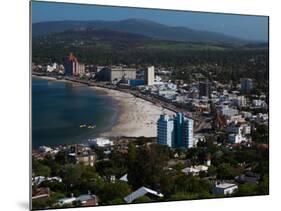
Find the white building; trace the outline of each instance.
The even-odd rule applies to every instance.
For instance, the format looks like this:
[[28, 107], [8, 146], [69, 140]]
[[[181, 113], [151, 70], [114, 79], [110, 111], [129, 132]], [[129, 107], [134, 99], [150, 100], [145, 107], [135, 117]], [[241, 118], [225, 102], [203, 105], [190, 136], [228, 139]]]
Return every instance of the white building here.
[[174, 119], [170, 117], [167, 115], [161, 115], [157, 123], [157, 143], [159, 144], [168, 145], [169, 147], [173, 147], [174, 145]]
[[245, 97], [243, 96], [237, 96], [236, 98], [232, 99], [232, 101], [235, 106], [242, 107], [246, 107], [247, 105], [247, 101]]
[[51, 152], [52, 150], [52, 148], [45, 146], [39, 146], [39, 151], [45, 153]]
[[67, 198], [63, 198], [58, 200], [58, 204], [61, 206], [65, 205], [70, 204], [75, 201], [76, 201], [76, 197], [71, 197]]
[[157, 123], [157, 143], [160, 144], [168, 145], [169, 147], [178, 148], [190, 148], [195, 147], [193, 135], [194, 135], [193, 128], [194, 123], [193, 119], [185, 117], [183, 113], [179, 112], [173, 117], [169, 117], [168, 115], [161, 115]]
[[233, 194], [236, 189], [238, 189], [238, 186], [236, 184], [228, 183], [219, 183], [221, 184], [216, 184], [213, 189], [213, 194], [218, 195], [228, 195]]
[[263, 100], [253, 100], [252, 103], [253, 107], [258, 108], [267, 108], [267, 103]]
[[153, 81], [157, 83], [161, 82], [162, 78], [160, 76], [156, 75], [155, 77], [155, 81]]
[[235, 115], [227, 118], [227, 122], [228, 124], [233, 123], [237, 124], [238, 123], [245, 123], [245, 120], [242, 115]]
[[230, 117], [234, 116], [238, 114], [238, 110], [236, 109], [229, 108], [228, 106], [224, 107], [223, 107], [221, 111], [222, 115], [227, 116], [225, 117]]
[[56, 63], [53, 63], [52, 67], [51, 65], [47, 65], [47, 67], [46, 71], [48, 72], [52, 72], [57, 70], [58, 66]]
[[166, 89], [159, 89], [158, 91], [158, 95], [162, 96], [167, 95], [175, 95], [178, 93], [174, 90]]
[[56, 176], [54, 177], [47, 177], [47, 178], [44, 176], [37, 176], [33, 178], [32, 179], [32, 185], [40, 185], [42, 182], [47, 181], [53, 181], [62, 182], [62, 178]]
[[259, 113], [257, 116], [258, 121], [263, 121], [261, 122], [266, 121], [267, 121], [269, 117], [268, 114]]
[[147, 68], [144, 73], [144, 80], [146, 85], [150, 86], [154, 85], [154, 79], [155, 81], [154, 76], [154, 66], [151, 66]]
[[251, 118], [252, 117], [252, 113], [251, 112], [243, 111], [241, 113], [244, 118]]
[[188, 167], [181, 170], [184, 173], [188, 175], [190, 174], [194, 176], [198, 176], [200, 172], [207, 172], [208, 170], [208, 166], [202, 165], [197, 165], [199, 166]]
[[227, 129], [228, 132], [231, 133], [237, 134], [240, 135], [244, 135], [251, 134], [251, 126], [246, 124], [237, 125], [233, 124], [230, 124]]
[[251, 134], [251, 126], [249, 125], [243, 125], [243, 134], [246, 135]]
[[45, 181], [46, 180], [45, 176], [37, 176], [33, 178], [32, 179], [32, 185], [38, 185]]
[[89, 139], [88, 142], [89, 144], [94, 146], [101, 147], [111, 146], [113, 145], [113, 141], [108, 140], [110, 139], [102, 138], [97, 138], [93, 139]]
[[244, 141], [247, 141], [247, 139], [243, 136], [241, 134], [237, 134], [231, 133], [233, 134], [229, 134], [228, 139], [229, 142], [233, 144], [235, 144], [240, 143]]

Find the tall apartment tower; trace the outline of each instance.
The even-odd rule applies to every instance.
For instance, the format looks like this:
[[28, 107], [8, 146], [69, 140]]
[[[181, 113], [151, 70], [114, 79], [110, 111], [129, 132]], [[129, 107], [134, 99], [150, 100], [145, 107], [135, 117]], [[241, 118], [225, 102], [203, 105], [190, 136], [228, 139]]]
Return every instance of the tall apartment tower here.
[[174, 119], [170, 117], [167, 115], [161, 115], [157, 123], [157, 143], [160, 144], [167, 145], [170, 147], [174, 147]]
[[248, 78], [242, 78], [241, 81], [241, 92], [245, 93], [249, 93], [252, 89], [253, 88], [253, 84], [252, 79]]
[[174, 121], [175, 123], [175, 146], [178, 148], [191, 148], [194, 146], [193, 131], [193, 127], [194, 121], [191, 119], [187, 118], [182, 114], [184, 113], [177, 113]]
[[210, 84], [208, 80], [204, 81], [206, 82], [199, 82], [199, 96], [201, 97], [205, 96], [203, 97], [209, 97], [210, 95]]
[[157, 140], [158, 144], [163, 144], [173, 148], [184, 148], [186, 149], [194, 147], [193, 130], [193, 125], [194, 123], [192, 119], [187, 118], [182, 114], [184, 113], [177, 113], [175, 117], [170, 117], [167, 115], [161, 115], [157, 123]]
[[146, 85], [150, 85], [149, 86], [154, 84], [154, 66], [151, 66], [147, 68], [144, 72], [144, 80]]
[[80, 64], [77, 59], [73, 54], [74, 53], [70, 53], [70, 55], [65, 57], [64, 56], [64, 61], [65, 75], [68, 76], [83, 74], [85, 73], [85, 68], [84, 64]]

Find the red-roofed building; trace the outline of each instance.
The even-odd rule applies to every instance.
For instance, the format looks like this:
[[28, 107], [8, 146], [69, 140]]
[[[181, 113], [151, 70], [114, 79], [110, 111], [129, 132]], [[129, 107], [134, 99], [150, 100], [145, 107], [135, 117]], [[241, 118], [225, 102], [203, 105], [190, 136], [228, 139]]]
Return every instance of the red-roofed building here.
[[78, 61], [78, 59], [72, 54], [74, 53], [70, 53], [70, 55], [65, 57], [64, 60], [65, 75], [70, 76], [84, 74], [85, 72], [85, 68], [84, 64], [80, 64]]

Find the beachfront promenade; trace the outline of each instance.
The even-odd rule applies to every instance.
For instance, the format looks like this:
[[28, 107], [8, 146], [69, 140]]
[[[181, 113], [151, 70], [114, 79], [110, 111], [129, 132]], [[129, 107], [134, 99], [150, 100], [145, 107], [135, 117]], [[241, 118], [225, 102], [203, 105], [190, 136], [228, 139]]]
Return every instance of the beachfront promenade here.
[[102, 83], [94, 82], [89, 82], [84, 80], [72, 78], [70, 77], [66, 77], [63, 79], [83, 84], [90, 86], [94, 86], [104, 88], [116, 90], [128, 93], [129, 94], [131, 94], [136, 97], [141, 98], [154, 104], [158, 106], [160, 106], [168, 110], [175, 112], [182, 112], [187, 116], [192, 119], [196, 121], [191, 115], [192, 114], [184, 109], [180, 108], [179, 108], [174, 105], [167, 102], [161, 101], [160, 99], [152, 97], [151, 95], [145, 95], [136, 90], [121, 88], [115, 85], [106, 84]]
[[[194, 120], [195, 124], [194, 132], [195, 131], [199, 131], [205, 120], [201, 118], [194, 118], [190, 111], [185, 110], [187, 109], [177, 107], [177, 106], [169, 102], [164, 101], [161, 99], [155, 97], [150, 94], [144, 94], [137, 90], [128, 88], [123, 88], [116, 86], [118, 85], [109, 84], [102, 82], [96, 82], [70, 77], [66, 77], [60, 78], [56, 76], [47, 76], [60, 80], [58, 79], [63, 79], [69, 81], [82, 84], [89, 86], [114, 90], [130, 94], [133, 96], [144, 100], [150, 102], [156, 106], [161, 107], [168, 110], [172, 112], [181, 112], [183, 113], [190, 118]], [[36, 73], [33, 75], [40, 76], [45, 76], [47, 75], [36, 74]]]

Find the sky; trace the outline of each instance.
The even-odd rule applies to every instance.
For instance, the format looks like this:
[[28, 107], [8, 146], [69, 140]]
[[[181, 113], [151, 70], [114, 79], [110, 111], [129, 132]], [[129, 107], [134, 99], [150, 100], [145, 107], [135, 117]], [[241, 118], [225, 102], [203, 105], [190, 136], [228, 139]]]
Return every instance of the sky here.
[[115, 7], [91, 5], [49, 2], [40, 2], [32, 1], [32, 23], [48, 21], [71, 20], [104, 20], [115, 21], [133, 18], [145, 19], [171, 26], [180, 26], [187, 27], [192, 29], [217, 32], [248, 40], [263, 41], [268, 41], [268, 17], [262, 16], [257, 16], [235, 15], [230, 14], [208, 13], [184, 11], [159, 10], [155, 9], [141, 9], [137, 8]]

